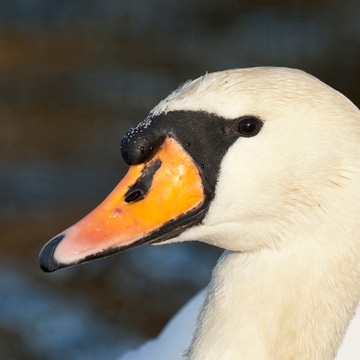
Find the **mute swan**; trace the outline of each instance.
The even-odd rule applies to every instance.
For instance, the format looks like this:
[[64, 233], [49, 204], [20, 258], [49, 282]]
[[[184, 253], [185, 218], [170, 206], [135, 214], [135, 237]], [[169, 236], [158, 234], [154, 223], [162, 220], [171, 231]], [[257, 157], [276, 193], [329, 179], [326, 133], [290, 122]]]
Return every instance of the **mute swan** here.
[[[360, 292], [360, 112], [346, 97], [310, 75], [298, 70], [283, 68], [250, 68], [209, 74], [186, 83], [158, 104], [144, 121], [129, 131], [122, 140], [122, 152], [124, 159], [130, 166], [129, 172], [103, 203], [83, 219], [48, 242], [39, 254], [42, 270], [51, 271], [110, 255], [142, 244], [194, 240], [206, 242], [226, 250], [215, 268], [186, 355], [188, 360], [277, 359], [334, 359], [359, 302]], [[344, 341], [346, 348], [337, 359], [360, 359], [360, 346], [353, 339], [359, 333], [358, 318]], [[163, 334], [178, 336], [174, 328], [185, 326], [183, 319], [188, 315], [194, 319], [194, 309], [202, 302], [198, 296]], [[180, 359], [182, 354], [171, 354], [168, 359]]]

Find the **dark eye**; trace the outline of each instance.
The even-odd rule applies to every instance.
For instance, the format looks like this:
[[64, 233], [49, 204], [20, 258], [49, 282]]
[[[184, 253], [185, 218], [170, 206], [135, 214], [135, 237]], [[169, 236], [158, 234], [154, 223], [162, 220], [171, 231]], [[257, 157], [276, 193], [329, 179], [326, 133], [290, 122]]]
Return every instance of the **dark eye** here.
[[240, 119], [240, 120], [236, 126], [235, 130], [241, 135], [245, 137], [249, 137], [254, 136], [258, 134], [263, 124], [259, 119], [254, 116], [245, 116]]

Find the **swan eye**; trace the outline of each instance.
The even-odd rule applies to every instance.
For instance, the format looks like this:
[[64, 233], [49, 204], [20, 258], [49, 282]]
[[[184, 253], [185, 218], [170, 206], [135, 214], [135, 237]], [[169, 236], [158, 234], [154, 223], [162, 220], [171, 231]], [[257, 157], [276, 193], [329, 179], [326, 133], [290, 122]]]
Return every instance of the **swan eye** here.
[[254, 116], [243, 116], [236, 126], [235, 130], [241, 135], [245, 137], [249, 137], [254, 136], [258, 134], [263, 124], [259, 119]]

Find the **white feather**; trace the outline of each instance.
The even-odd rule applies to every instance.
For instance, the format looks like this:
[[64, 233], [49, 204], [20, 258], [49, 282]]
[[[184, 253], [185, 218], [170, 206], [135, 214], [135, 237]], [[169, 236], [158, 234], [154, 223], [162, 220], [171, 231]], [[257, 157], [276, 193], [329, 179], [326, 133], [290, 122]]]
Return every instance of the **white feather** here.
[[[179, 359], [179, 352], [188, 348], [186, 358], [190, 360], [281, 359], [334, 359], [343, 340], [346, 331], [359, 303], [360, 293], [360, 112], [347, 98], [312, 76], [298, 70], [279, 68], [253, 68], [209, 74], [186, 84], [170, 95], [151, 111], [153, 115], [174, 110], [206, 111], [231, 119], [250, 114], [255, 115], [265, 122], [259, 134], [251, 138], [241, 138], [232, 145], [222, 160], [215, 197], [202, 224], [187, 230], [171, 241], [199, 240], [227, 249], [215, 269], [193, 336], [192, 331], [199, 296], [186, 307], [161, 335], [158, 341], [147, 345], [139, 351], [147, 359]], [[360, 314], [351, 325], [337, 360], [360, 358], [359, 346], [356, 340], [360, 333]], [[169, 354], [159, 355], [174, 350]]]

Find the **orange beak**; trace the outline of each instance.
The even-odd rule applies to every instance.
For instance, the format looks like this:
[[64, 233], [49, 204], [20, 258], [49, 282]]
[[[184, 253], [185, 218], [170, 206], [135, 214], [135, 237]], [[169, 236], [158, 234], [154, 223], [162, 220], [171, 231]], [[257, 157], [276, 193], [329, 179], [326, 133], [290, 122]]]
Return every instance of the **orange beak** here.
[[157, 153], [153, 158], [142, 164], [130, 166], [128, 173], [104, 201], [100, 205], [84, 218], [48, 242], [40, 252], [40, 264], [42, 269], [47, 272], [54, 271], [60, 268], [85, 262], [110, 255], [146, 243], [152, 243], [164, 241], [172, 238], [179, 234], [187, 228], [200, 222], [204, 216], [205, 204], [205, 193], [201, 176], [196, 165], [175, 139], [167, 137]]

